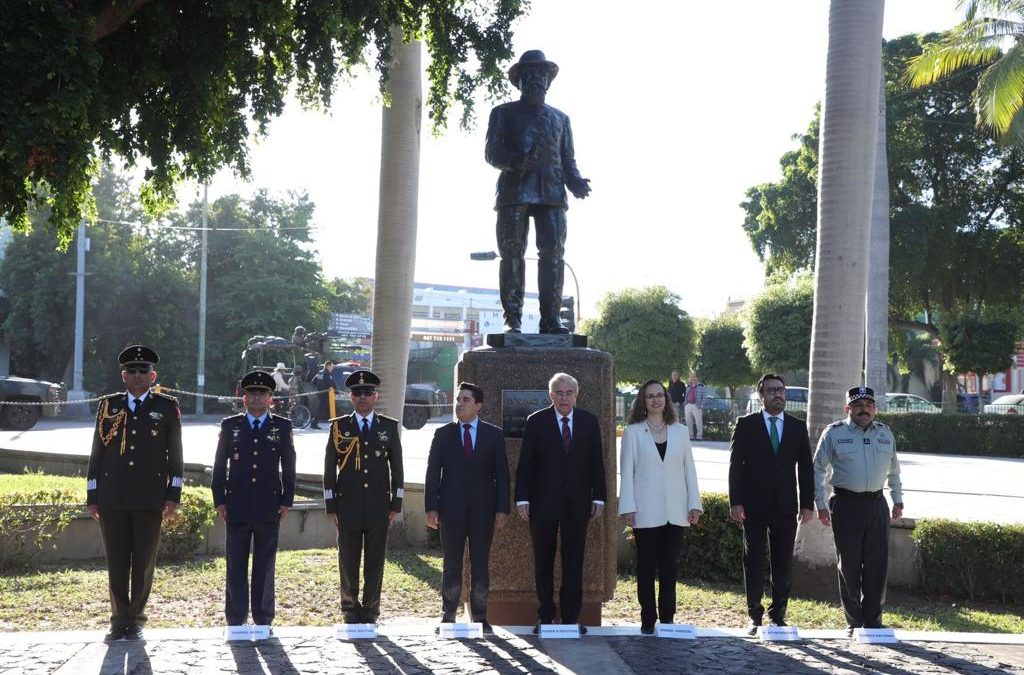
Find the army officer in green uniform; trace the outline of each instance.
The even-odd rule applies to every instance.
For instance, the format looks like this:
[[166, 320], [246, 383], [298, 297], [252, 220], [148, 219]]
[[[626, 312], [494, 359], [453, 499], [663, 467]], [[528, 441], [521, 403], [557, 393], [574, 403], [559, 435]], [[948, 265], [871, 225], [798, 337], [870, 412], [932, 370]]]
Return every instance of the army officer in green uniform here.
[[[837, 556], [840, 595], [846, 618], [848, 635], [852, 636], [854, 628], [882, 628], [882, 612], [886, 583], [890, 519], [901, 519], [904, 507], [899, 463], [893, 434], [888, 425], [875, 421], [876, 409], [873, 389], [866, 387], [854, 387], [847, 392], [846, 418], [827, 427], [821, 437], [813, 460], [816, 504], [820, 523], [833, 528]], [[887, 482], [893, 503], [891, 511], [883, 494], [883, 487]], [[831, 497], [827, 491], [826, 480], [831, 487]]]
[[[325, 455], [323, 487], [326, 511], [338, 529], [341, 609], [344, 623], [376, 623], [380, 610], [380, 598], [389, 523], [400, 513], [404, 494], [402, 454], [398, 420], [374, 413], [380, 379], [369, 370], [356, 370], [344, 380], [354, 408], [354, 413], [332, 419]], [[360, 597], [360, 563], [365, 549], [365, 558], [362, 596]]]
[[183, 470], [180, 412], [175, 398], [149, 390], [157, 375], [154, 367], [160, 361], [156, 351], [141, 345], [133, 345], [120, 352], [121, 377], [128, 391], [100, 398], [87, 476], [87, 505], [91, 516], [99, 522], [106, 553], [112, 614], [106, 640], [142, 639], [142, 628], [146, 621], [145, 608], [152, 585], [162, 519], [173, 515], [180, 500]]

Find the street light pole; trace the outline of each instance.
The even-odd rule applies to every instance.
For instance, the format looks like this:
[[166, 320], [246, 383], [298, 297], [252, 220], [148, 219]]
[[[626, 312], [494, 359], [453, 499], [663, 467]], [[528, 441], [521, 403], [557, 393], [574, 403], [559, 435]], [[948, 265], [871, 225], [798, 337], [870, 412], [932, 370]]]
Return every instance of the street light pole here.
[[[575, 299], [576, 305], [575, 310], [576, 324], [582, 319], [581, 312], [580, 291], [577, 277], [575, 272], [571, 265], [563, 258], [563, 264], [569, 271], [573, 279], [575, 290]], [[480, 261], [493, 261], [500, 258], [496, 251], [488, 251], [474, 252], [470, 253], [471, 260]], [[526, 260], [537, 261], [538, 259], [534, 257], [525, 257]]]
[[197, 363], [197, 388], [196, 415], [203, 415], [205, 411], [204, 401], [205, 387], [205, 353], [206, 331], [207, 291], [207, 261], [208, 239], [208, 183], [204, 183], [203, 194], [200, 275], [198, 352]]

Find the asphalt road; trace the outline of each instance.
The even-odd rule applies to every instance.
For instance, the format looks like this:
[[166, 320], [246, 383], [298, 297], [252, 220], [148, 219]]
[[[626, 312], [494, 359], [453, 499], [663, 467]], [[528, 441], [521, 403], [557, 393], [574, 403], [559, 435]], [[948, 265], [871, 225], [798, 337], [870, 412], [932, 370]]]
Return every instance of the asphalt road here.
[[[961, 520], [1024, 523], [1024, 459], [988, 458], [916, 453], [900, 453], [906, 507], [905, 516], [909, 518], [943, 517]], [[31, 430], [22, 432], [0, 431], [0, 449], [30, 450], [85, 455], [89, 453], [93, 424], [88, 421], [58, 421], [44, 420]], [[728, 442], [700, 442], [694, 450], [700, 487], [704, 491], [727, 492]], [[403, 430], [402, 437], [406, 483], [422, 483], [430, 444], [434, 432], [445, 420], [436, 417], [420, 430]], [[186, 462], [211, 465], [214, 455], [219, 427], [216, 419], [210, 418], [206, 421], [189, 421], [187, 417], [182, 428]], [[321, 472], [328, 433], [325, 427], [320, 430], [298, 430], [295, 436], [298, 472], [317, 475]]]

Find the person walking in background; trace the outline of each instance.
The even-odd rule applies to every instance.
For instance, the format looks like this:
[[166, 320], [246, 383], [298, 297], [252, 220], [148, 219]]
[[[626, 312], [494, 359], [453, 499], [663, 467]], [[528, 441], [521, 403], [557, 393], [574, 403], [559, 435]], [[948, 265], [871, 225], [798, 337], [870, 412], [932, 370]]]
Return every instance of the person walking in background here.
[[329, 394], [329, 390], [333, 390], [337, 391], [332, 375], [334, 367], [333, 361], [327, 359], [323, 365], [322, 369], [314, 376], [312, 383], [316, 392], [317, 400], [316, 410], [311, 414], [313, 415], [310, 426], [311, 429], [319, 429], [319, 422], [321, 419], [330, 418]]
[[[641, 633], [653, 635], [656, 621], [666, 624], [673, 623], [676, 606], [676, 586], [678, 562], [684, 527], [698, 524], [702, 510], [695, 466], [686, 428], [678, 422], [666, 388], [659, 380], [650, 379], [642, 385], [629, 413], [628, 424], [623, 433], [620, 452], [621, 479], [619, 501], [619, 511], [626, 525], [633, 528], [637, 552], [637, 596], [641, 609]], [[658, 578], [658, 598], [655, 604], [654, 577]]]
[[767, 611], [772, 625], [784, 626], [791, 584], [790, 572], [798, 521], [807, 524], [813, 516], [813, 471], [807, 427], [804, 421], [785, 413], [785, 385], [781, 377], [769, 373], [762, 376], [756, 387], [764, 409], [738, 419], [731, 439], [729, 477], [730, 517], [743, 527], [743, 568], [748, 618], [748, 634], [754, 636], [763, 621], [764, 608], [762, 602], [764, 583], [763, 567], [766, 545], [770, 553], [770, 578], [771, 602]]
[[473, 621], [482, 623], [484, 633], [492, 633], [492, 628], [487, 619], [487, 602], [489, 591], [489, 556], [494, 530], [503, 528], [509, 511], [509, 470], [501, 428], [482, 421], [478, 416], [484, 402], [483, 388], [463, 381], [459, 386], [454, 407], [456, 420], [437, 428], [429, 450], [424, 492], [426, 526], [439, 529], [443, 555], [442, 588], [442, 623], [454, 623], [462, 590], [463, 558], [468, 538], [471, 575], [470, 608]]
[[668, 391], [672, 406], [674, 407], [676, 420], [685, 423], [685, 412], [684, 408], [686, 389], [686, 383], [682, 381], [678, 370], [672, 370], [670, 378], [670, 383], [668, 387]]
[[706, 394], [704, 384], [698, 381], [696, 372], [691, 372], [684, 397], [685, 409], [685, 422], [689, 430], [690, 440], [703, 440], [703, 422], [702, 415]]
[[[529, 521], [534, 558], [535, 584], [539, 605], [534, 634], [539, 633], [541, 624], [551, 624], [556, 614], [554, 599], [554, 559], [559, 536], [561, 540], [562, 582], [559, 594], [559, 607], [562, 624], [578, 624], [582, 605], [584, 552], [589, 521], [600, 517], [606, 500], [605, 474], [600, 426], [594, 415], [575, 406], [579, 388], [577, 380], [567, 373], [556, 373], [549, 382], [549, 397], [553, 404], [527, 417], [516, 475], [516, 506], [519, 516]], [[580, 632], [585, 635], [587, 627], [580, 625]]]
[[[888, 426], [875, 420], [876, 411], [874, 393], [870, 387], [852, 387], [847, 393], [846, 418], [832, 424], [823, 431], [814, 456], [815, 499], [820, 523], [833, 529], [838, 565], [838, 578], [841, 601], [846, 618], [848, 635], [852, 636], [854, 628], [883, 628], [882, 614], [886, 585], [890, 520], [901, 519], [904, 508], [900, 470], [893, 433]], [[893, 503], [891, 514], [882, 489], [887, 482]]]
[[[270, 414], [269, 408], [277, 380], [265, 372], [256, 370], [249, 373], [241, 379], [245, 412], [225, 418], [222, 422], [216, 451], [211, 484], [213, 499], [218, 516], [225, 522], [225, 550], [226, 566], [225, 619], [229, 626], [244, 625], [249, 613], [250, 590], [252, 617], [256, 625], [271, 625], [275, 614], [275, 566], [280, 523], [294, 502], [296, 456], [293, 444], [291, 423], [287, 418]], [[253, 559], [250, 588], [247, 580], [250, 549]]]
[[87, 472], [87, 508], [92, 518], [98, 520], [107, 559], [109, 594], [112, 611], [106, 641], [143, 639], [143, 627], [147, 620], [145, 609], [151, 590], [159, 543], [162, 520], [173, 516], [179, 503], [183, 484], [183, 455], [180, 413], [176, 399], [150, 390], [158, 375], [154, 369], [160, 358], [153, 349], [142, 345], [133, 345], [123, 350], [118, 358], [126, 391], [101, 398], [98, 403], [97, 418]]

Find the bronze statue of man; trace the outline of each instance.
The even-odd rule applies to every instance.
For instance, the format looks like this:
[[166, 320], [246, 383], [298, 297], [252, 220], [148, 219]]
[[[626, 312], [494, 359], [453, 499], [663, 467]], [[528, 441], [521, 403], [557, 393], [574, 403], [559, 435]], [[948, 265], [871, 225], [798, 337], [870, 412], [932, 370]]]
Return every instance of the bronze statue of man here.
[[539, 260], [538, 279], [540, 314], [540, 333], [559, 334], [569, 333], [559, 319], [562, 296], [567, 203], [566, 186], [578, 199], [586, 198], [590, 192], [589, 180], [582, 177], [576, 167], [569, 116], [545, 103], [546, 90], [558, 72], [558, 65], [547, 60], [541, 50], [529, 50], [508, 71], [509, 80], [522, 92], [519, 100], [495, 107], [490, 113], [485, 152], [485, 161], [501, 171], [496, 190], [497, 236], [500, 258], [500, 293], [507, 332], [520, 333], [525, 281], [525, 256], [530, 216], [534, 221]]

